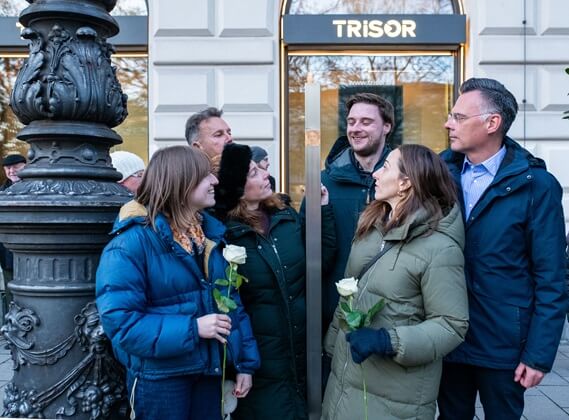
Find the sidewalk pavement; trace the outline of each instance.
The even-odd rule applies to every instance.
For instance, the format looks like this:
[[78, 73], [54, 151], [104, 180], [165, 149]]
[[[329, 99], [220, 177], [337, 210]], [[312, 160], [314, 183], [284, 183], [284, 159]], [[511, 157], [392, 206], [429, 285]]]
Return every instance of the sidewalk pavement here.
[[[525, 407], [523, 419], [532, 420], [569, 420], [569, 327], [566, 327], [566, 333], [558, 351], [552, 372], [546, 375], [541, 384], [537, 387], [526, 391], [525, 396]], [[13, 373], [11, 360], [9, 350], [4, 349], [3, 344], [0, 348], [0, 407], [3, 407], [4, 391], [5, 385], [11, 380]], [[483, 420], [485, 415], [479, 402], [476, 408], [476, 419]]]

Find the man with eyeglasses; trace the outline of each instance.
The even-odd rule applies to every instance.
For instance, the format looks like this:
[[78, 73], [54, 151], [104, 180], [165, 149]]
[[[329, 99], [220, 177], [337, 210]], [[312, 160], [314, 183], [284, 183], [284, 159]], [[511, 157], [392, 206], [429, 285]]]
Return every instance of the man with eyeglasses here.
[[567, 304], [564, 280], [564, 255], [565, 243], [562, 190], [558, 182], [546, 169], [544, 162], [531, 154], [506, 135], [518, 111], [517, 99], [500, 83], [494, 79], [472, 78], [462, 84], [460, 94], [445, 125], [449, 132], [450, 149], [442, 153], [455, 179], [462, 202], [466, 233], [465, 270], [469, 299], [470, 326], [464, 343], [445, 358], [438, 401], [441, 419], [473, 419], [475, 412], [475, 401], [478, 392], [487, 419], [520, 419], [524, 408], [524, 391], [539, 384], [546, 373], [551, 370], [562, 332]]

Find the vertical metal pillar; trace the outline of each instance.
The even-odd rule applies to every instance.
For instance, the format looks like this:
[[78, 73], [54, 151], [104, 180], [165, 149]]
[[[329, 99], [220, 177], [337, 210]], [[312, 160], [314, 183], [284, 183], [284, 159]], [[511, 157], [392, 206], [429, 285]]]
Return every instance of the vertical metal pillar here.
[[127, 117], [126, 100], [111, 64], [112, 46], [105, 40], [119, 32], [118, 24], [109, 14], [117, 0], [28, 0], [29, 6], [20, 13], [19, 21], [25, 27], [21, 36], [29, 41], [30, 55], [18, 75], [11, 98], [12, 110], [26, 127], [17, 136], [30, 144], [29, 163], [20, 174], [21, 180], [0, 194], [0, 241], [14, 253], [14, 279], [9, 284], [13, 297], [1, 331], [10, 348], [14, 367], [14, 379], [6, 386], [3, 417], [44, 418], [107, 419], [126, 412], [123, 368], [113, 359], [108, 341], [102, 330], [94, 300], [95, 275], [100, 253], [107, 241], [112, 223], [121, 204], [130, 199], [130, 194], [115, 182], [121, 177], [112, 167], [109, 155], [110, 147], [123, 141], [112, 129]]
[[322, 327], [321, 252], [321, 212], [320, 199], [321, 193], [320, 164], [320, 84], [312, 82], [310, 75], [305, 88], [305, 163], [306, 185], [306, 226], [307, 296], [307, 375], [309, 419], [314, 420], [320, 419], [322, 399]]

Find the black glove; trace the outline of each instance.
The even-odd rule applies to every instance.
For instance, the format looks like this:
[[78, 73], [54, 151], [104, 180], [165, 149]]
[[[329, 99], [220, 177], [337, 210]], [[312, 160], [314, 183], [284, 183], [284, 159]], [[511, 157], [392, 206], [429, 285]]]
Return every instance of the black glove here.
[[377, 330], [369, 328], [362, 328], [346, 334], [346, 340], [350, 343], [352, 359], [356, 363], [360, 364], [372, 354], [376, 354], [380, 356], [390, 356], [396, 353], [393, 350], [390, 337], [387, 331], [383, 328]]

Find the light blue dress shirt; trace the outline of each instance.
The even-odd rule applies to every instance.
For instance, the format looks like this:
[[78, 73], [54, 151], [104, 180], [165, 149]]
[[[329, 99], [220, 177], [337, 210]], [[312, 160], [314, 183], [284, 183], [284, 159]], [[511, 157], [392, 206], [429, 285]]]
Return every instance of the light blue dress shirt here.
[[461, 174], [461, 181], [463, 193], [466, 221], [468, 219], [472, 210], [484, 192], [492, 182], [506, 154], [506, 149], [503, 145], [496, 154], [479, 164], [472, 164], [465, 155], [465, 157]]

